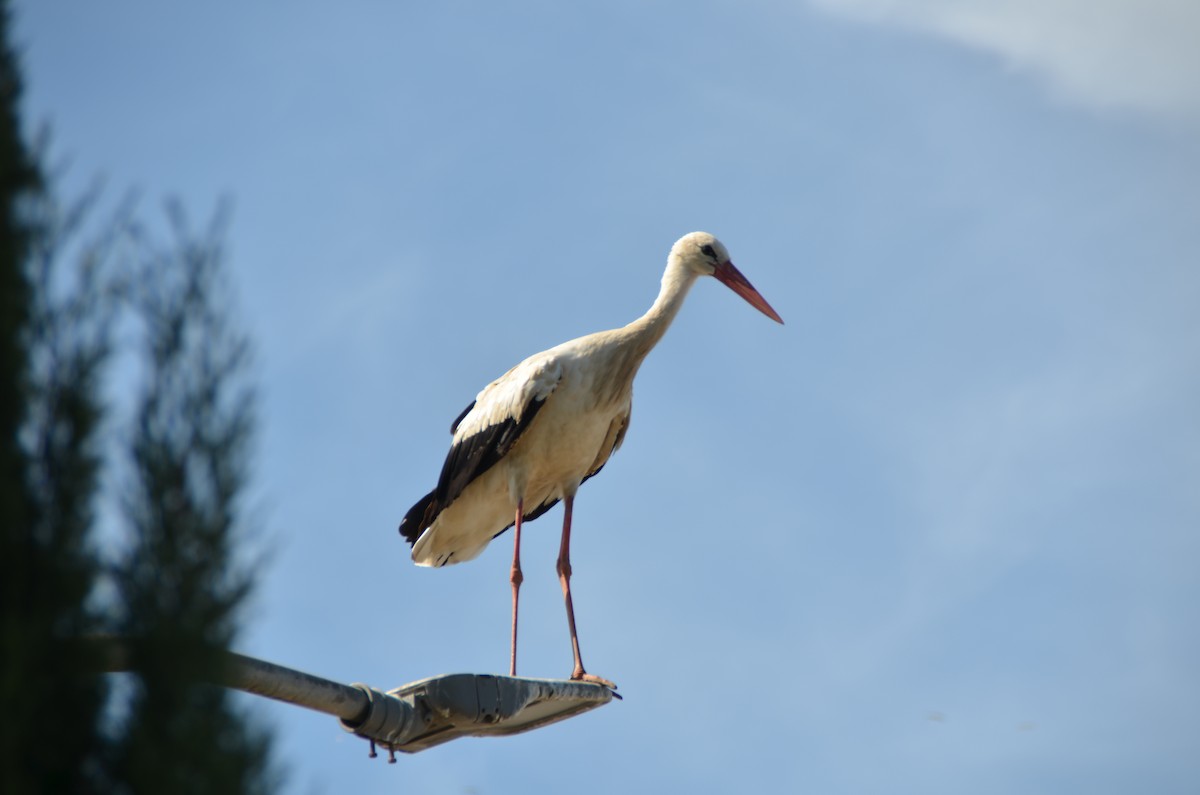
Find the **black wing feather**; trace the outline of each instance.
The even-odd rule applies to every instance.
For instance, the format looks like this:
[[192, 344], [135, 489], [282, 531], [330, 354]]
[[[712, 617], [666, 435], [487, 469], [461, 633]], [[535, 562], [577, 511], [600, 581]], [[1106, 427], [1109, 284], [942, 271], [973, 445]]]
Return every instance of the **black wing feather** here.
[[[453, 445], [447, 456], [436, 488], [413, 505], [399, 524], [399, 533], [413, 546], [423, 531], [431, 525], [439, 513], [451, 504], [471, 482], [485, 473], [509, 451], [533, 420], [546, 399], [534, 399], [525, 408], [519, 421], [511, 418], [485, 428]], [[452, 434], [475, 405], [474, 400], [456, 419], [452, 426]], [[553, 502], [534, 511], [530, 518], [539, 516], [551, 507]]]
[[450, 432], [453, 435], [457, 430], [459, 425], [476, 405], [476, 401], [474, 399], [456, 418], [451, 425]]
[[437, 512], [431, 510], [435, 504], [435, 492], [430, 492], [418, 501], [407, 513], [399, 525], [399, 532], [410, 545], [414, 545], [421, 534], [431, 523]]
[[485, 428], [453, 445], [445, 461], [435, 493], [438, 504], [444, 508], [454, 501], [471, 482], [485, 473], [509, 451], [532, 422], [545, 402], [544, 398], [531, 400], [525, 407], [519, 419], [509, 418]]
[[[559, 499], [556, 498], [542, 504], [532, 511], [523, 515], [523, 522], [529, 522], [538, 518], [546, 513], [559, 503]], [[601, 465], [584, 477], [579, 485], [581, 485], [591, 478], [598, 474], [603, 468], [605, 464]], [[493, 539], [497, 537], [513, 527], [515, 522], [509, 524], [493, 536]], [[614, 445], [614, 449], [620, 442], [621, 435], [618, 436], [618, 441]]]
[[[398, 529], [399, 533], [407, 540], [410, 545], [414, 545], [422, 533], [433, 521], [442, 509], [437, 500], [437, 490], [427, 494], [411, 507], [402, 520]], [[451, 435], [456, 432], [459, 425], [475, 406], [477, 401], [473, 400], [453, 421], [450, 429]]]

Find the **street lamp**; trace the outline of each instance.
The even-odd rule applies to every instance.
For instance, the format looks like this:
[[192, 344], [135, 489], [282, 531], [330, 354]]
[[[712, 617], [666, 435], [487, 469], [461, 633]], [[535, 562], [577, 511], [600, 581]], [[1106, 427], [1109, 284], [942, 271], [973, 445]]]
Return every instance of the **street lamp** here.
[[[316, 710], [339, 718], [344, 729], [371, 742], [371, 757], [377, 745], [389, 752], [389, 762], [395, 762], [395, 751], [414, 753], [463, 736], [500, 736], [519, 733], [562, 720], [611, 702], [615, 693], [602, 685], [576, 681], [462, 673], [430, 677], [384, 692], [363, 683], [344, 684], [241, 654], [226, 652], [224, 671], [216, 684]], [[131, 671], [128, 646], [118, 638], [95, 639], [102, 649], [106, 672]]]

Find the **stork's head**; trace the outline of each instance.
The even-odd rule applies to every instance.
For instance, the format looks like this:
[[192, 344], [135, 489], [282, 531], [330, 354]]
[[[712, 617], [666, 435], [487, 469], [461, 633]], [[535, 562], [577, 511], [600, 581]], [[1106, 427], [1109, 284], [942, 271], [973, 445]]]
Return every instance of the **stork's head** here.
[[782, 324], [783, 320], [746, 278], [733, 264], [725, 247], [717, 238], [707, 232], [693, 232], [679, 239], [672, 248], [671, 257], [677, 259], [687, 268], [700, 275], [711, 275], [768, 317]]

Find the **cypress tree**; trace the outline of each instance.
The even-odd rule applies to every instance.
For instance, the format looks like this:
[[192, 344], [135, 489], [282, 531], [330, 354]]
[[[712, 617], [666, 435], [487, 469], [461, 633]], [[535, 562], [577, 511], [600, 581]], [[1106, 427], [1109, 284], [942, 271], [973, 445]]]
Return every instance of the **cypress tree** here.
[[[64, 210], [43, 178], [37, 159], [24, 143], [20, 122], [21, 75], [10, 43], [10, 4], [0, 0], [0, 643], [0, 793], [265, 793], [275, 788], [268, 733], [247, 718], [227, 690], [203, 683], [219, 678], [222, 651], [237, 640], [242, 606], [252, 587], [251, 569], [236, 551], [246, 532], [244, 497], [254, 425], [254, 396], [246, 369], [249, 346], [227, 310], [227, 285], [223, 283], [220, 222], [201, 237], [191, 234], [179, 209], [170, 211], [174, 235], [164, 244], [136, 228], [131, 207], [121, 211], [90, 240], [83, 240], [96, 197], [87, 197]], [[116, 351], [113, 330], [140, 321], [145, 345], [133, 354], [147, 378], [127, 424], [116, 420], [124, 401], [107, 400], [103, 380]], [[99, 487], [116, 479], [101, 477], [119, 449], [128, 451], [122, 514], [110, 530], [125, 531], [127, 544], [101, 552], [97, 539]], [[128, 639], [135, 674], [128, 689], [111, 689], [90, 635], [117, 632]], [[100, 433], [129, 427], [128, 435]]]
[[253, 390], [246, 377], [248, 341], [232, 324], [221, 276], [220, 222], [203, 238], [191, 234], [177, 206], [171, 213], [175, 242], [164, 249], [143, 245], [148, 255], [136, 280], [134, 303], [145, 328], [146, 385], [139, 402], [132, 446], [134, 483], [124, 503], [134, 542], [116, 576], [125, 612], [119, 626], [120, 634], [131, 639], [137, 685], [129, 706], [129, 720], [116, 752], [116, 776], [134, 793], [257, 793], [270, 791], [275, 783], [268, 762], [269, 738], [236, 707], [228, 691], [206, 684], [221, 675], [222, 654], [236, 639], [239, 611], [252, 585], [247, 561], [236, 558], [234, 541], [245, 537], [244, 500], [248, 455], [255, 421]]
[[72, 220], [53, 216], [36, 160], [24, 145], [19, 118], [21, 78], [9, 37], [10, 12], [7, 1], [0, 0], [0, 631], [4, 650], [0, 657], [0, 779], [4, 793], [61, 792], [86, 793], [104, 789], [104, 744], [98, 725], [106, 690], [104, 681], [93, 674], [94, 663], [70, 642], [99, 628], [101, 620], [87, 601], [101, 568], [89, 541], [100, 467], [97, 434], [102, 413], [97, 383], [109, 351], [110, 302], [87, 281], [101, 272], [90, 265], [72, 290], [56, 295], [50, 289], [60, 242]]

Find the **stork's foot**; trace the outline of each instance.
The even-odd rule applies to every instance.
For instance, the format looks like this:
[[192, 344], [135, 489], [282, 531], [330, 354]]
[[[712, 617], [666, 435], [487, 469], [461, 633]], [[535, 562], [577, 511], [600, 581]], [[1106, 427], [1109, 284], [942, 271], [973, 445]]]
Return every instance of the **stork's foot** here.
[[[574, 681], [579, 681], [601, 685], [613, 691], [617, 690], [617, 685], [611, 681], [606, 679], [586, 672], [581, 669], [576, 669], [569, 678]], [[621, 697], [614, 692], [614, 696]]]

